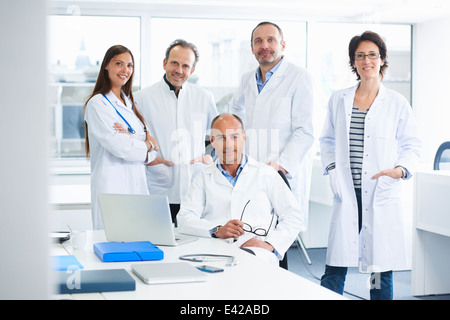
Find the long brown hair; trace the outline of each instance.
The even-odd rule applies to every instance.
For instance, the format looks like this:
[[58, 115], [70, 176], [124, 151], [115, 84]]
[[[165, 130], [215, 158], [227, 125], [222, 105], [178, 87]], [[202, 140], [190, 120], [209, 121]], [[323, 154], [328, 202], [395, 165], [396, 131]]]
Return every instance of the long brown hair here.
[[[110, 61], [115, 57], [120, 54], [128, 52], [131, 56], [134, 67], [134, 58], [132, 52], [127, 48], [121, 45], [114, 45], [107, 50], [100, 68], [99, 72], [92, 94], [88, 98], [86, 102], [83, 107], [83, 115], [85, 114], [85, 110], [87, 105], [91, 98], [97, 94], [108, 94], [111, 90], [111, 82], [107, 72], [106, 68]], [[135, 104], [132, 92], [133, 79], [134, 75], [134, 69], [133, 72], [126, 84], [122, 86], [122, 90], [127, 97], [131, 100], [134, 113], [142, 123], [145, 127], [145, 121], [142, 115], [139, 111]], [[85, 121], [85, 147], [86, 157], [89, 157], [90, 153], [89, 145], [88, 132], [88, 126]]]

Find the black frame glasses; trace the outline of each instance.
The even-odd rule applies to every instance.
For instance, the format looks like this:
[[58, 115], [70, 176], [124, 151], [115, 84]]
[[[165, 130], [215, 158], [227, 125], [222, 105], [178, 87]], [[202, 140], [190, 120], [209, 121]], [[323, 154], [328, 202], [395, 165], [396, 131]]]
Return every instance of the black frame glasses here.
[[[267, 230], [263, 228], [257, 228], [254, 230], [253, 231], [253, 227], [248, 224], [244, 222], [243, 230], [246, 232], [249, 232], [259, 236], [267, 236], [273, 222], [274, 216], [273, 212], [272, 214], [272, 218], [268, 229]], [[242, 212], [241, 216], [240, 221], [242, 221], [243, 215], [246, 208], [250, 200], [248, 200], [243, 209]]]
[[381, 56], [380, 55], [379, 53], [371, 52], [373, 53], [365, 54], [359, 53], [354, 55], [355, 60], [365, 60], [366, 57], [370, 57], [368, 58], [373, 60], [376, 59], [377, 59]]

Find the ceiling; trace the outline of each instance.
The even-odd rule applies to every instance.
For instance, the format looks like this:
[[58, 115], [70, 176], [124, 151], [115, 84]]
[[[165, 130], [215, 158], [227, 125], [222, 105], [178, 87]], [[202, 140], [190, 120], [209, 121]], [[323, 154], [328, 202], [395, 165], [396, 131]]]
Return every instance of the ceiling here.
[[50, 8], [72, 8], [69, 10], [88, 8], [94, 9], [109, 8], [115, 8], [123, 10], [150, 9], [153, 15], [194, 16], [223, 17], [270, 19], [276, 20], [281, 19], [291, 19], [311, 21], [331, 21], [377, 23], [421, 23], [450, 16], [450, 1], [446, 0], [320, 0], [80, 0], [76, 1], [70, 0], [49, 0]]

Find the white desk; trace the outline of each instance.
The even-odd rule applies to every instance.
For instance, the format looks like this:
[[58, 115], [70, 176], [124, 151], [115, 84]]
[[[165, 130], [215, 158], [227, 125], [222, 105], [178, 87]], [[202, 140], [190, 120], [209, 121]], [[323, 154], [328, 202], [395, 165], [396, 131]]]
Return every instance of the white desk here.
[[450, 260], [450, 171], [429, 171], [425, 172], [417, 172], [416, 176], [414, 194], [414, 224], [413, 247], [412, 290], [412, 295], [446, 294], [450, 293], [450, 272], [449, 272]]
[[[106, 292], [99, 294], [87, 294], [57, 295], [56, 298], [91, 299], [140, 299], [163, 300], [280, 300], [319, 299], [323, 300], [336, 299], [347, 299], [335, 293], [282, 268], [262, 262], [252, 255], [219, 239], [201, 238], [193, 242], [174, 247], [158, 246], [164, 251], [165, 259], [160, 261], [126, 262], [103, 263], [94, 253], [92, 247], [94, 243], [106, 241], [103, 231], [88, 231], [88, 237], [85, 251], [73, 251], [69, 241], [63, 244], [67, 254], [74, 254], [85, 269], [111, 269], [124, 268], [136, 281], [136, 291]], [[208, 274], [207, 282], [177, 284], [147, 285], [134, 275], [130, 268], [130, 264], [141, 263], [160, 263], [180, 261], [179, 256], [187, 254], [207, 253], [231, 255], [236, 256], [238, 264], [233, 267], [225, 267], [226, 262], [208, 262], [207, 264], [222, 267], [226, 270], [222, 273]], [[205, 264], [192, 262], [193, 265]]]

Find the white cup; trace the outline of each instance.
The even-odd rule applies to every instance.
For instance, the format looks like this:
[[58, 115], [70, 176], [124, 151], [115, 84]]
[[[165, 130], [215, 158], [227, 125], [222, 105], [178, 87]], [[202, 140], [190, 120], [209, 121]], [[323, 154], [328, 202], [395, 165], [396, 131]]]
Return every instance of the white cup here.
[[85, 247], [87, 235], [86, 231], [72, 231], [71, 234], [71, 244], [74, 250], [83, 250]]

